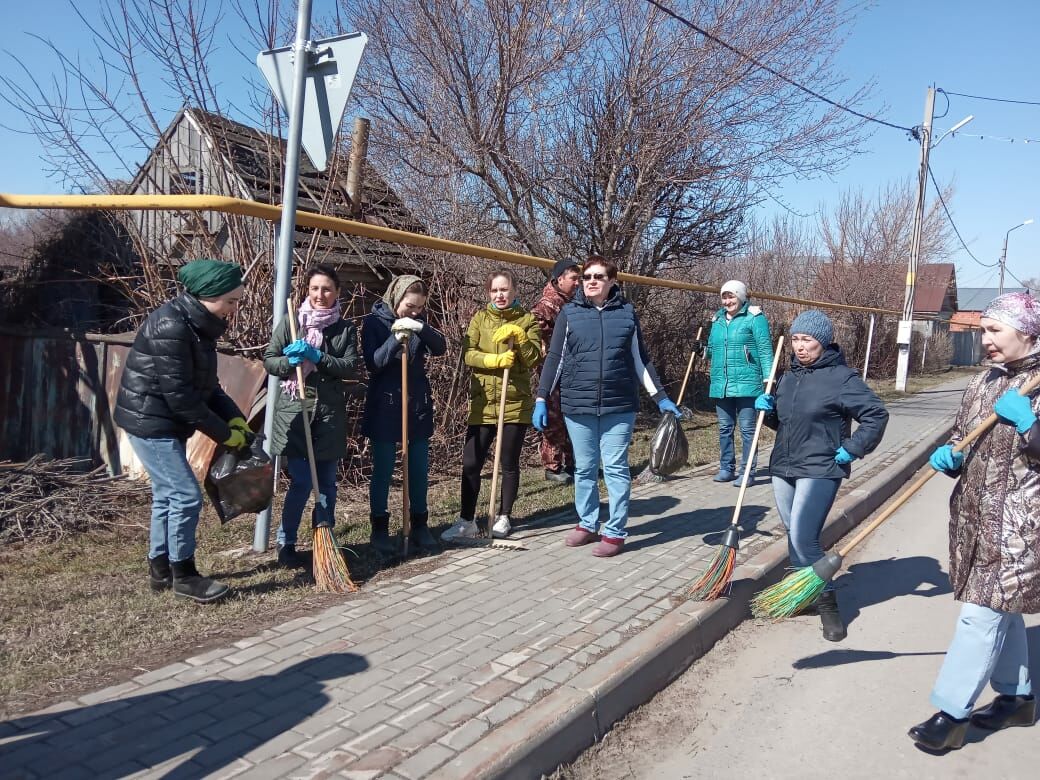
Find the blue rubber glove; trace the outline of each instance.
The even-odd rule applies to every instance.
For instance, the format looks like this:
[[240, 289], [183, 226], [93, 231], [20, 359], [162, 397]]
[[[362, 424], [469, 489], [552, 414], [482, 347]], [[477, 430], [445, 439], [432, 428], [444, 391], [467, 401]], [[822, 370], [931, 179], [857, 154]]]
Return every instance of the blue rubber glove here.
[[836, 451], [834, 458], [835, 463], [839, 465], [847, 465], [857, 458], [849, 452], [843, 447], [839, 447]]
[[952, 444], [946, 444], [937, 448], [932, 454], [929, 459], [929, 463], [935, 470], [949, 473], [959, 471], [963, 463], [964, 457], [963, 453], [959, 452], [954, 452]]
[[1017, 432], [1024, 435], [1037, 421], [1037, 416], [1033, 411], [1028, 398], [1019, 394], [1015, 389], [1008, 389], [995, 403], [994, 412], [1004, 421], [1016, 426]]
[[548, 421], [548, 414], [546, 401], [540, 399], [535, 401], [535, 406], [532, 415], [532, 423], [538, 431], [542, 431], [547, 427]]
[[682, 419], [682, 413], [676, 404], [668, 398], [666, 397], [657, 402], [660, 413], [671, 413], [678, 419]]
[[764, 393], [757, 397], [754, 404], [754, 408], [759, 411], [771, 412], [775, 410], [775, 396], [773, 395]]
[[299, 355], [306, 344], [302, 339], [298, 339], [291, 342], [283, 348], [282, 354], [285, 356]]

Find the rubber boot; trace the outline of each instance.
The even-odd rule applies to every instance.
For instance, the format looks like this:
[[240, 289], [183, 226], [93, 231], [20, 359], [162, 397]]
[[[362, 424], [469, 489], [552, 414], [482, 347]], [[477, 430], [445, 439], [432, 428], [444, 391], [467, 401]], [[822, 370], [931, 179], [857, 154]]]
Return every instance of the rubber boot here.
[[991, 704], [971, 715], [970, 720], [973, 725], [988, 730], [999, 730], [1007, 727], [1018, 726], [1028, 727], [1035, 724], [1037, 712], [1037, 704], [1035, 696], [998, 695]]
[[847, 631], [841, 617], [835, 591], [825, 591], [816, 599], [816, 607], [821, 619], [823, 638], [828, 641], [837, 642], [847, 637]]
[[160, 592], [170, 588], [173, 582], [171, 568], [169, 558], [167, 554], [163, 554], [154, 558], [149, 558], [149, 566], [150, 586], [153, 591]]
[[231, 591], [228, 585], [200, 575], [196, 567], [194, 558], [190, 558], [183, 561], [171, 562], [174, 595], [178, 597], [187, 598], [201, 604], [207, 604], [215, 602], [225, 597]]
[[410, 514], [411, 525], [409, 539], [410, 543], [418, 550], [426, 554], [436, 554], [440, 552], [440, 546], [429, 530], [428, 527], [428, 512]]
[[278, 546], [277, 561], [280, 567], [292, 569], [307, 568], [307, 564], [299, 557], [295, 544], [287, 544]]
[[940, 711], [927, 720], [914, 726], [908, 731], [908, 735], [918, 744], [933, 751], [941, 751], [962, 748], [967, 732], [969, 719], [958, 720], [944, 712]]
[[389, 529], [390, 513], [370, 516], [371, 529], [370, 544], [372, 549], [384, 558], [394, 558], [400, 556], [401, 548], [399, 542], [390, 536]]

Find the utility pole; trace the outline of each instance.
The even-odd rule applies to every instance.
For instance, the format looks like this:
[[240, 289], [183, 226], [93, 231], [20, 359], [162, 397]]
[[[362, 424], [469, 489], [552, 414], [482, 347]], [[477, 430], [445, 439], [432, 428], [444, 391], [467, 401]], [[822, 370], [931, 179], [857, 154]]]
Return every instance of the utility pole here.
[[1001, 258], [999, 264], [999, 281], [998, 296], [1003, 294], [1007, 253], [1008, 243], [1010, 233], [1019, 228], [1032, 224], [1034, 220], [1030, 218], [1006, 231]]
[[926, 96], [923, 122], [920, 129], [921, 155], [908, 267], [902, 320], [900, 321], [897, 333], [898, 354], [896, 382], [896, 391], [905, 392], [908, 378], [916, 279], [920, 255], [925, 201], [927, 191], [929, 156], [931, 141], [935, 91], [929, 86]]

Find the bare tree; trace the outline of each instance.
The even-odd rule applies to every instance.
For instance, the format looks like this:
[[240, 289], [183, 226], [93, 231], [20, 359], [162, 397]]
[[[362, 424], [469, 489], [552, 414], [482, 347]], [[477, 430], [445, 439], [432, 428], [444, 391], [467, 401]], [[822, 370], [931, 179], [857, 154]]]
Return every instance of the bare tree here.
[[[551, 257], [592, 250], [613, 257], [623, 269], [646, 274], [689, 267], [698, 257], [722, 255], [737, 240], [745, 209], [758, 198], [761, 185], [789, 174], [816, 174], [838, 167], [860, 139], [857, 122], [698, 35], [639, 0], [371, 0], [341, 0], [355, 27], [368, 31], [371, 38], [357, 88], [384, 128], [374, 151], [408, 173], [418, 189], [437, 193], [449, 181], [477, 223], [491, 224], [532, 254]], [[849, 14], [837, 0], [752, 0], [743, 2], [673, 3], [704, 28], [823, 93], [838, 94], [843, 85], [830, 66]], [[862, 89], [842, 96], [853, 103], [864, 98]]]

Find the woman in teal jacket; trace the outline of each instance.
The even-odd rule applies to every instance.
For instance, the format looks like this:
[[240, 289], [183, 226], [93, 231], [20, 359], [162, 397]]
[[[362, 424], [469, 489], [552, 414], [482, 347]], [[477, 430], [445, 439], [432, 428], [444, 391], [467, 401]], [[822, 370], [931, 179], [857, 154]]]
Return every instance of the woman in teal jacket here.
[[[732, 482], [739, 487], [754, 434], [756, 413], [754, 407], [755, 398], [763, 392], [763, 384], [768, 376], [772, 360], [772, 345], [768, 322], [760, 307], [749, 304], [746, 284], [731, 279], [723, 285], [720, 292], [722, 306], [713, 318], [705, 355], [710, 362], [710, 397], [716, 400], [720, 445], [720, 469], [714, 480], [718, 482]], [[742, 462], [738, 472], [736, 468], [734, 432], [737, 423], [740, 427], [742, 442]], [[752, 476], [756, 464], [752, 462]]]

